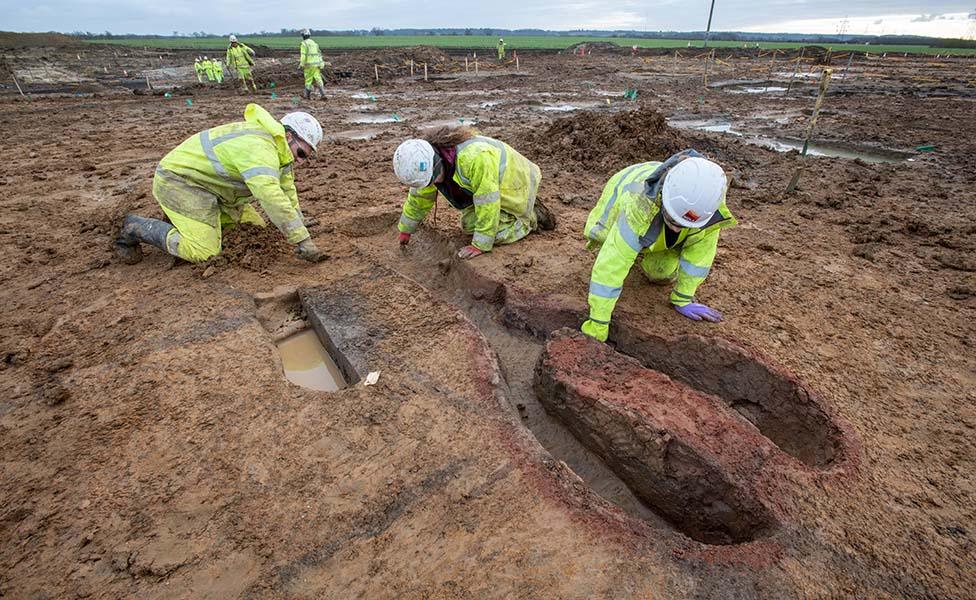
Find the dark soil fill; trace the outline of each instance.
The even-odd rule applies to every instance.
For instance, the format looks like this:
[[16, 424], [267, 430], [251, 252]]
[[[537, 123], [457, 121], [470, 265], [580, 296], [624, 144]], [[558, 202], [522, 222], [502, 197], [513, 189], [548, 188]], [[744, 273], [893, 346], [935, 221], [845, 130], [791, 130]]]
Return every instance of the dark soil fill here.
[[222, 251], [217, 256], [195, 267], [205, 273], [212, 267], [217, 271], [229, 266], [238, 266], [251, 271], [259, 272], [268, 268], [282, 257], [292, 251], [292, 246], [274, 226], [269, 223], [265, 228], [245, 224], [223, 231]]
[[528, 155], [544, 157], [555, 160], [583, 163], [594, 169], [617, 169], [627, 165], [652, 160], [663, 160], [674, 153], [691, 146], [691, 142], [679, 132], [668, 127], [663, 114], [643, 106], [637, 110], [620, 113], [597, 114], [586, 112], [557, 120], [548, 127], [532, 132], [520, 145]]

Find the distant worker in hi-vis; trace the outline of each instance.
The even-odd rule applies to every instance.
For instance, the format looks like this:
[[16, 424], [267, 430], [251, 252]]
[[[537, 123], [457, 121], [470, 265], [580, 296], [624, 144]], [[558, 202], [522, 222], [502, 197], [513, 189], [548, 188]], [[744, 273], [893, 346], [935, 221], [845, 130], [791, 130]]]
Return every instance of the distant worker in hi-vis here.
[[229, 45], [226, 54], [226, 61], [228, 68], [236, 72], [242, 84], [242, 88], [245, 92], [248, 90], [247, 83], [249, 79], [255, 91], [257, 90], [251, 69], [254, 65], [254, 50], [239, 41], [236, 35], [229, 35]]
[[201, 83], [203, 82], [203, 78], [205, 71], [200, 57], [196, 57], [194, 63], [194, 69], [198, 82]]
[[613, 175], [606, 185], [596, 206], [589, 214], [584, 231], [589, 249], [600, 249], [592, 269], [588, 298], [589, 317], [582, 326], [582, 332], [601, 341], [606, 341], [613, 310], [623, 288], [624, 281], [638, 257], [641, 270], [653, 284], [672, 285], [669, 302], [678, 313], [691, 320], [717, 322], [722, 320], [721, 313], [695, 300], [695, 292], [709, 274], [716, 253], [720, 230], [738, 223], [725, 204], [727, 177], [722, 168], [693, 150], [686, 150], [671, 157], [663, 163], [654, 161], [630, 166]]
[[310, 30], [306, 28], [302, 33], [303, 40], [300, 45], [300, 68], [302, 69], [304, 78], [304, 97], [308, 100], [311, 96], [314, 86], [318, 93], [321, 99], [325, 99], [325, 92], [323, 79], [321, 74], [321, 70], [325, 63], [319, 46], [311, 37]]

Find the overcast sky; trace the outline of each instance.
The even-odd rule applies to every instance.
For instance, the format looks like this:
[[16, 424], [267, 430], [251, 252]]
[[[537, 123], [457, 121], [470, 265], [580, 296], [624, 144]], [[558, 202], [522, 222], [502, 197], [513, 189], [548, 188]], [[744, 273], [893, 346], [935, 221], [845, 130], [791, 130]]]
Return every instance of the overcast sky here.
[[[643, 2], [632, 0], [494, 0], [490, 2], [473, 2], [469, 0], [334, 0], [322, 3], [299, 0], [260, 2], [241, 0], [165, 0], [161, 2], [141, 2], [117, 0], [0, 0], [0, 29], [19, 31], [74, 31], [152, 33], [190, 32], [203, 30], [219, 34], [290, 28], [338, 29], [467, 27], [536, 28], [560, 30], [585, 29], [698, 30], [705, 28], [709, 0], [658, 0]], [[913, 34], [952, 37], [972, 36], [976, 31], [971, 13], [976, 12], [976, 0], [716, 0], [713, 30], [740, 30], [775, 32], [836, 33], [843, 26], [849, 34]]]

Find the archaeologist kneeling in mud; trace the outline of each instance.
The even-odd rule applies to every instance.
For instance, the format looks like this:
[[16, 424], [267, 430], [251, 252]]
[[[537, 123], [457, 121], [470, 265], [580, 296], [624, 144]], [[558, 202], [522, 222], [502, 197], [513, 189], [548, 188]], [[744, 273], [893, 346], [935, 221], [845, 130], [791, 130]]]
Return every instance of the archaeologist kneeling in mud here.
[[244, 111], [244, 121], [230, 123], [203, 131], [189, 138], [165, 156], [156, 168], [152, 192], [170, 222], [128, 214], [115, 245], [116, 252], [123, 261], [133, 265], [142, 259], [141, 242], [146, 242], [170, 254], [191, 262], [202, 262], [218, 254], [221, 250], [222, 228], [244, 223], [263, 227], [267, 224], [250, 203], [256, 199], [274, 224], [291, 243], [296, 244], [299, 256], [314, 263], [323, 257], [309, 236], [300, 208], [292, 166], [300, 165], [315, 151], [323, 136], [321, 125], [313, 116], [303, 112], [288, 113], [279, 123], [261, 105], [249, 104]]
[[626, 278], [637, 257], [641, 254], [640, 269], [653, 284], [673, 284], [669, 301], [678, 313], [692, 320], [721, 321], [722, 316], [718, 311], [694, 301], [695, 292], [707, 277], [716, 252], [720, 229], [737, 224], [725, 203], [727, 179], [722, 168], [691, 149], [673, 156], [663, 163], [649, 162], [630, 166], [617, 173], [608, 181], [596, 206], [590, 213], [585, 226], [588, 248], [600, 250], [592, 270], [588, 297], [589, 318], [581, 327], [584, 334], [606, 342], [612, 313]]
[[393, 159], [395, 173], [401, 182], [411, 187], [398, 225], [400, 245], [407, 244], [412, 234], [434, 205], [439, 191], [455, 209], [461, 210], [461, 229], [473, 235], [471, 243], [460, 250], [457, 256], [467, 259], [490, 251], [495, 244], [509, 244], [519, 240], [538, 228], [553, 229], [555, 224], [552, 215], [536, 198], [541, 176], [540, 168], [503, 142], [479, 135], [470, 127], [436, 129], [425, 139], [411, 139], [402, 143], [395, 152]]

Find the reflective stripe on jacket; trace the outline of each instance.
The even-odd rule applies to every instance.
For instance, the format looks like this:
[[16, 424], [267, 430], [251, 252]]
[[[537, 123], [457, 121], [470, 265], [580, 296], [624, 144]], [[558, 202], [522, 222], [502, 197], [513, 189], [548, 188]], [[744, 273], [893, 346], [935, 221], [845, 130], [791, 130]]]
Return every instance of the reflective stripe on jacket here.
[[309, 38], [302, 41], [300, 48], [300, 65], [302, 68], [315, 67], [322, 67], [324, 63], [321, 51], [318, 45], [313, 39]]
[[737, 221], [727, 207], [724, 199], [710, 221], [703, 228], [682, 228], [675, 242], [668, 249], [659, 193], [651, 197], [646, 181], [662, 163], [650, 162], [630, 166], [617, 173], [608, 181], [597, 204], [589, 214], [584, 232], [589, 241], [588, 247], [600, 249], [592, 270], [589, 294], [590, 320], [608, 324], [625, 279], [641, 251], [655, 252], [669, 249], [679, 251], [679, 264], [677, 278], [670, 297], [671, 303], [680, 306], [690, 303], [698, 287], [706, 278], [715, 256], [720, 229], [735, 225]]
[[254, 61], [252, 57], [255, 53], [255, 51], [242, 43], [238, 42], [237, 47], [232, 46], [228, 46], [225, 61], [229, 68], [234, 69], [240, 69], [249, 67], [253, 65]]
[[[247, 104], [243, 122], [234, 122], [206, 130], [189, 138], [167, 154], [159, 164], [159, 170], [176, 176], [190, 184], [205, 189], [218, 197], [221, 208], [231, 211], [256, 199], [270, 219], [291, 243], [296, 243], [309, 237], [300, 212], [292, 167], [294, 160], [286, 140], [284, 127], [262, 107], [256, 104]], [[185, 206], [173, 206], [169, 208], [190, 216], [204, 207], [195, 207], [193, 198], [188, 195]]]
[[[534, 207], [536, 195], [541, 179], [541, 171], [537, 166], [504, 142], [483, 136], [477, 136], [458, 145], [453, 180], [462, 188], [472, 192], [476, 217], [472, 245], [484, 251], [490, 251], [494, 243], [498, 229], [500, 212], [504, 211], [529, 223], [534, 231], [537, 223]], [[398, 228], [402, 232], [412, 233], [430, 210], [436, 200], [437, 190], [433, 184], [421, 189], [410, 188]]]

